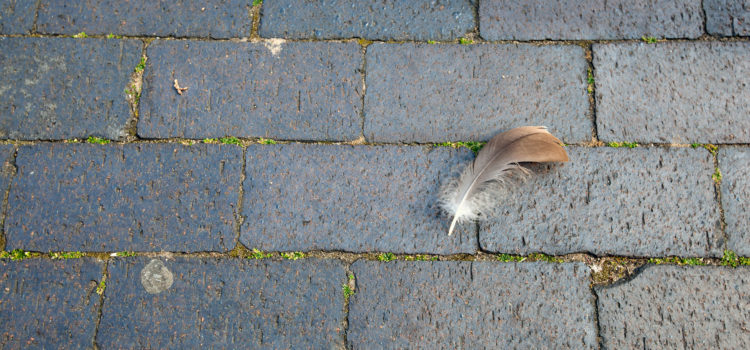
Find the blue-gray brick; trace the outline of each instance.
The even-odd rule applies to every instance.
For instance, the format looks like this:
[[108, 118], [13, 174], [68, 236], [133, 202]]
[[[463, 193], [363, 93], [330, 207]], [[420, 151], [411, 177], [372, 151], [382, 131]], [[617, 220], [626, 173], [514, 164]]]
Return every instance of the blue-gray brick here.
[[750, 2], [738, 0], [704, 0], [703, 4], [706, 16], [706, 30], [709, 34], [725, 36], [750, 36]]
[[244, 184], [243, 222], [240, 241], [249, 248], [277, 251], [338, 250], [356, 252], [383, 251], [402, 253], [432, 253], [436, 254], [475, 253], [477, 246], [475, 228], [467, 226], [451, 236], [446, 236], [450, 218], [440, 212], [437, 201], [440, 184], [451, 176], [451, 171], [459, 164], [466, 164], [472, 157], [470, 150], [441, 147], [432, 149], [416, 146], [363, 146], [290, 144], [286, 145], [248, 146], [246, 158], [246, 178]]
[[320, 0], [307, 1], [287, 0], [276, 0], [263, 2], [259, 33], [261, 37], [334, 39], [345, 38], [362, 38], [372, 40], [454, 40], [474, 30], [476, 25], [475, 14], [475, 0], [459, 0], [443, 2], [424, 0], [400, 0], [380, 2], [337, 0], [330, 1]]
[[242, 149], [236, 146], [206, 145], [185, 146], [172, 144], [82, 145], [54, 143], [20, 147], [16, 161], [18, 172], [11, 186], [8, 214], [5, 223], [8, 249], [18, 248], [39, 251], [63, 250], [69, 251], [227, 251], [235, 245], [235, 214], [238, 197], [242, 164]]
[[0, 75], [4, 78], [0, 82], [0, 139], [55, 139], [84, 138], [90, 135], [112, 139], [119, 139], [127, 135], [125, 129], [131, 114], [124, 90], [128, 86], [129, 78], [141, 56], [141, 42], [134, 40], [81, 39], [65, 38], [6, 38], [0, 38]]
[[719, 152], [719, 167], [722, 173], [721, 186], [721, 197], [726, 225], [726, 231], [728, 238], [728, 249], [732, 250], [743, 256], [750, 256], [750, 204], [750, 176], [750, 148], [721, 148]]
[[655, 349], [747, 349], [750, 345], [749, 325], [750, 311], [747, 304], [750, 299], [750, 268], [744, 267], [734, 269], [712, 266], [652, 266], [647, 267], [632, 280], [597, 289], [600, 330], [603, 348], [620, 349], [632, 348]]
[[249, 37], [252, 20], [249, 9], [251, 5], [251, 0], [215, 0], [199, 1], [183, 0], [161, 1], [139, 0], [130, 1], [108, 0], [91, 1], [83, 0], [64, 1], [42, 0], [37, 21], [38, 32], [48, 34], [75, 34], [81, 32], [98, 35], [111, 34], [138, 36], [187, 37], [205, 37], [218, 38]]
[[589, 287], [589, 269], [582, 264], [464, 262], [456, 261], [424, 262], [391, 262], [357, 261], [351, 266], [356, 278], [356, 290], [350, 302], [348, 341], [353, 348], [411, 348], [416, 344], [425, 349], [446, 348], [460, 349], [467, 348], [560, 348], [583, 349], [597, 348], [597, 336], [594, 321], [594, 299]]
[[710, 153], [703, 149], [681, 148], [610, 148], [566, 147], [571, 161], [560, 165], [534, 167], [535, 174], [525, 183], [511, 189], [502, 204], [498, 217], [480, 226], [480, 244], [485, 249], [496, 252], [526, 254], [536, 252], [559, 254], [589, 252], [599, 255], [654, 256], [721, 256], [724, 240], [720, 227], [720, 216], [712, 175], [715, 167]]
[[[248, 43], [187, 41], [156, 41], [148, 47], [148, 58], [140, 109], [141, 115], [138, 126], [138, 135], [148, 138], [183, 137], [194, 138], [234, 136], [305, 140], [354, 140], [361, 135], [362, 54], [360, 45], [353, 43], [309, 42], [274, 43], [270, 42]], [[180, 96], [173, 87], [175, 79], [187, 90]]]
[[192, 258], [182, 258], [161, 261], [174, 278], [171, 287], [157, 294], [149, 294], [142, 285], [141, 272], [150, 258], [115, 259], [108, 268], [107, 290], [96, 343], [102, 348], [249, 348], [258, 349], [307, 348], [324, 349], [343, 347], [344, 298], [342, 288], [347, 279], [343, 264], [334, 260], [310, 260], [288, 261]]
[[487, 140], [499, 132], [521, 125], [546, 125], [556, 135], [567, 143], [590, 141], [593, 126], [588, 114], [589, 105], [586, 88], [587, 65], [582, 47], [576, 46], [492, 45], [373, 44], [367, 47], [365, 114], [365, 136], [369, 141], [384, 142], [429, 142]]
[[524, 1], [484, 0], [479, 2], [480, 35], [487, 40], [587, 40], [610, 39], [638, 39], [644, 36], [675, 38], [697, 38], [703, 34], [703, 13], [700, 0], [634, 0], [584, 1], [570, 0], [556, 1], [538, 0]]
[[596, 88], [598, 134], [603, 141], [625, 141], [679, 143], [750, 143], [750, 118], [744, 117], [750, 114], [750, 105], [747, 101], [750, 84], [750, 42], [670, 42], [657, 44], [635, 43], [597, 44], [593, 46]]
[[20, 0], [0, 0], [0, 34], [28, 34], [33, 28], [34, 19], [37, 5], [36, 1]]
[[103, 267], [101, 261], [88, 259], [73, 259], [58, 261], [46, 259], [28, 259], [21, 261], [12, 261], [0, 258], [0, 323], [3, 327], [0, 331], [0, 347], [12, 349], [30, 348], [47, 349], [74, 348], [91, 348], [95, 332], [100, 300], [96, 290], [103, 273]]

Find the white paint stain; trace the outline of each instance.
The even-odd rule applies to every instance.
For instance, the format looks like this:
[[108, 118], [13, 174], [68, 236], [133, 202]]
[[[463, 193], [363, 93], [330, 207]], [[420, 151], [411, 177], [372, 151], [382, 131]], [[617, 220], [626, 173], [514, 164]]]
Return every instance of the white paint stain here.
[[274, 39], [268, 39], [264, 41], [263, 42], [264, 46], [271, 51], [272, 56], [276, 56], [282, 51], [282, 44], [286, 43], [284, 39], [276, 38], [272, 38]]
[[141, 283], [147, 292], [151, 294], [158, 294], [170, 288], [173, 283], [173, 274], [167, 268], [161, 260], [153, 259], [141, 270]]

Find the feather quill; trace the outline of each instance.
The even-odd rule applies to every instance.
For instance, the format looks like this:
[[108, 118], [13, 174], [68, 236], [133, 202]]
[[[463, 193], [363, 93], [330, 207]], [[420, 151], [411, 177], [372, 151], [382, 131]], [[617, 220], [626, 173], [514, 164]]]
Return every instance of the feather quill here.
[[562, 162], [570, 160], [562, 146], [562, 142], [547, 131], [546, 127], [540, 126], [526, 126], [509, 130], [493, 137], [480, 151], [474, 160], [462, 173], [459, 178], [455, 179], [444, 186], [440, 198], [440, 203], [443, 209], [453, 216], [448, 235], [451, 235], [457, 223], [476, 220], [489, 215], [495, 210], [496, 206], [504, 192], [503, 186], [507, 181], [512, 172], [529, 173], [518, 163], [535, 162]]

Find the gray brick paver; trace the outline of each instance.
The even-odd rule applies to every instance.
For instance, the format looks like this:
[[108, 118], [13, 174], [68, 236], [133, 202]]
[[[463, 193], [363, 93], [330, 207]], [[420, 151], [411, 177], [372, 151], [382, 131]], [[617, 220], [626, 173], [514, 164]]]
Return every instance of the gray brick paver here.
[[598, 134], [603, 141], [614, 141], [674, 143], [750, 143], [750, 101], [747, 97], [750, 86], [750, 42], [700, 42], [672, 42], [652, 44], [638, 43], [594, 44], [593, 51], [595, 72]]
[[114, 34], [119, 35], [141, 36], [226, 38], [249, 37], [252, 20], [250, 13], [251, 0], [207, 0], [201, 1], [179, 0], [166, 1], [134, 0], [127, 1], [109, 0], [88, 1], [84, 0], [68, 0], [64, 1], [42, 0], [37, 21], [37, 29], [40, 33], [51, 34], [75, 34], [81, 32], [98, 35]]
[[244, 184], [243, 222], [240, 240], [246, 247], [274, 251], [319, 250], [341, 250], [353, 252], [384, 251], [402, 253], [432, 253], [436, 254], [471, 253], [476, 252], [476, 235], [473, 227], [468, 227], [448, 237], [447, 232], [450, 218], [440, 213], [437, 200], [440, 185], [457, 165], [465, 165], [473, 156], [467, 148], [458, 150], [446, 147], [429, 148], [417, 146], [364, 146], [289, 144], [285, 145], [253, 145], [248, 147], [246, 158], [246, 178]]
[[272, 37], [298, 39], [325, 39], [362, 38], [371, 40], [454, 40], [464, 36], [476, 27], [475, 12], [474, 0], [435, 1], [423, 0], [402, 0], [371, 2], [367, 1], [329, 0], [298, 1], [294, 0], [275, 0], [263, 2], [259, 33], [261, 37]]
[[159, 259], [173, 276], [173, 284], [159, 294], [148, 294], [142, 283], [141, 272], [151, 258], [116, 259], [110, 263], [102, 316], [96, 343], [102, 348], [266, 348], [270, 349], [289, 348], [335, 348], [343, 345], [344, 298], [342, 289], [347, 277], [342, 263], [330, 260], [310, 260], [288, 261], [192, 258]]
[[91, 135], [111, 139], [120, 139], [126, 136], [126, 124], [130, 116], [130, 108], [126, 100], [124, 90], [127, 86], [131, 75], [141, 56], [142, 42], [134, 40], [77, 39], [66, 38], [1, 37], [0, 42], [0, 133], [1, 139], [21, 139], [25, 140], [85, 138]]
[[700, 0], [628, 0], [586, 1], [568, 0], [558, 1], [536, 0], [526, 1], [484, 0], [479, 3], [480, 35], [487, 40], [590, 40], [639, 39], [643, 36], [653, 36], [661, 38], [699, 38], [703, 33], [703, 13]]
[[0, 347], [13, 349], [28, 348], [50, 349], [69, 348], [90, 348], [95, 333], [98, 309], [100, 304], [100, 296], [95, 292], [103, 272], [103, 262], [91, 259], [52, 260], [46, 259], [28, 259], [21, 261], [12, 261], [0, 258]]
[[[361, 135], [362, 53], [358, 43], [308, 42], [272, 43], [268, 42], [248, 43], [194, 41], [168, 41], [156, 40], [147, 49], [148, 60], [145, 73], [138, 128], [138, 135], [145, 138], [161, 138], [176, 137], [199, 138], [228, 136], [261, 137], [279, 139], [340, 141], [357, 139]], [[187, 90], [180, 96], [173, 87], [175, 79]]]
[[5, 229], [8, 249], [84, 251], [226, 251], [233, 248], [235, 243], [235, 216], [242, 165], [242, 149], [236, 146], [208, 145], [185, 146], [174, 144], [83, 145], [55, 143], [20, 147], [16, 161], [18, 172], [11, 187]]
[[589, 114], [586, 77], [588, 67], [581, 47], [571, 45], [549, 46], [536, 46], [525, 44], [437, 45], [408, 43], [404, 44], [374, 44], [367, 47], [365, 114], [364, 134], [369, 142], [413, 142], [486, 141], [497, 133], [521, 125], [545, 125], [556, 135], [568, 143], [590, 141], [593, 126]]
[[724, 240], [720, 227], [720, 215], [712, 176], [714, 169], [712, 156], [704, 149], [682, 148], [639, 147], [634, 149], [601, 147], [597, 148], [577, 147], [566, 147], [571, 161], [554, 167], [537, 166], [527, 182], [509, 191], [498, 217], [480, 225], [480, 244], [485, 249], [496, 252], [524, 254], [543, 252], [550, 254], [563, 254], [579, 252], [590, 252], [597, 255], [653, 256], [721, 256]]
[[26, 34], [32, 31], [36, 9], [36, 2], [32, 1], [6, 0], [0, 0], [0, 34]]
[[726, 148], [722, 147], [719, 151], [718, 157], [720, 170], [722, 174], [721, 186], [721, 197], [726, 225], [725, 229], [728, 237], [727, 248], [743, 256], [750, 256], [750, 205], [750, 177], [750, 150], [746, 147], [732, 147]]
[[396, 262], [357, 261], [351, 266], [356, 278], [356, 292], [350, 301], [348, 342], [354, 349], [387, 348], [561, 348], [581, 349], [597, 348], [593, 295], [589, 288], [589, 269], [582, 264], [464, 262], [458, 261], [423, 262]]
[[710, 34], [724, 36], [750, 36], [750, 2], [739, 0], [704, 0], [703, 5], [706, 16], [706, 31]]
[[744, 349], [750, 347], [750, 333], [748, 333], [750, 310], [747, 306], [750, 298], [750, 270], [747, 266], [734, 269], [715, 266], [663, 266], [648, 266], [631, 280], [596, 289], [599, 307], [599, 320], [602, 342], [605, 348], [619, 349], [626, 348], [693, 348]]

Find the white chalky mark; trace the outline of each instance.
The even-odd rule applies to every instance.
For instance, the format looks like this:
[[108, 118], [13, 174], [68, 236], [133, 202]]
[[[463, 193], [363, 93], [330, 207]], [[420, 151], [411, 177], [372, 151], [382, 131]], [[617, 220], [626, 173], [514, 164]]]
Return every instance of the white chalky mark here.
[[273, 39], [268, 39], [263, 42], [264, 46], [271, 51], [272, 55], [276, 56], [281, 52], [282, 48], [282, 44], [286, 42], [285, 41], [284, 39], [275, 38]]
[[173, 283], [173, 275], [166, 267], [161, 260], [153, 259], [141, 270], [141, 282], [146, 291], [151, 294], [158, 294], [170, 288]]

